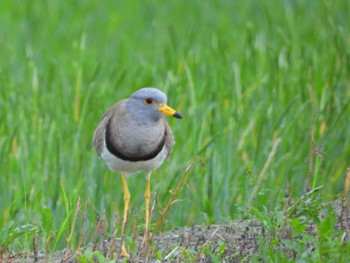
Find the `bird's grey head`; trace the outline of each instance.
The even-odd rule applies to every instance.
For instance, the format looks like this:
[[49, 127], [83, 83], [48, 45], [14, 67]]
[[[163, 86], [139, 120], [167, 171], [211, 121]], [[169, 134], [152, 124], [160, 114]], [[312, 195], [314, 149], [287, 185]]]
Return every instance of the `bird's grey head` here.
[[142, 88], [131, 95], [127, 102], [127, 108], [129, 112], [138, 116], [140, 120], [147, 122], [148, 121], [157, 121], [163, 117], [163, 114], [159, 111], [160, 105], [166, 105], [167, 101], [167, 96], [161, 91], [155, 88]]

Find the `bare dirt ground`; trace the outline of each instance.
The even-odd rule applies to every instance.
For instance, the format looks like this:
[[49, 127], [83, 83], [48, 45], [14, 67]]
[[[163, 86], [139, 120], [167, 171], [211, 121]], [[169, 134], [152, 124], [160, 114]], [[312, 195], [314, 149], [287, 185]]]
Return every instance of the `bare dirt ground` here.
[[[210, 254], [220, 254], [222, 259], [224, 257], [226, 262], [248, 262], [251, 255], [259, 252], [259, 237], [268, 238], [259, 220], [249, 220], [237, 220], [228, 224], [204, 226], [197, 226], [181, 228], [177, 228], [154, 237], [152, 245], [148, 256], [142, 258], [138, 252], [128, 260], [118, 257], [114, 262], [184, 262], [184, 260], [194, 262], [211, 262]], [[120, 250], [120, 238], [96, 243], [91, 247], [85, 247], [78, 251], [61, 251], [50, 255], [37, 253], [36, 255], [30, 254], [11, 254], [3, 255], [2, 262], [80, 262], [79, 257], [84, 250], [99, 251], [103, 258], [116, 258], [112, 255], [118, 255]], [[331, 204], [339, 219], [338, 228], [342, 227], [349, 231], [350, 227], [350, 211], [341, 207], [340, 202], [336, 202]], [[311, 234], [316, 233], [317, 230], [313, 224], [310, 224], [307, 231]], [[100, 262], [97, 256], [89, 261], [84, 262]], [[141, 244], [141, 237], [137, 237], [135, 243]], [[326, 209], [319, 215], [324, 218]], [[343, 222], [342, 226], [339, 225]]]
[[[187, 258], [191, 258], [196, 262], [210, 262], [210, 257], [199, 251], [204, 247], [208, 248], [211, 251], [208, 253], [218, 253], [221, 243], [226, 245], [219, 251], [225, 255], [235, 255], [236, 260], [239, 261], [243, 258], [250, 255], [258, 250], [258, 236], [262, 231], [262, 226], [256, 221], [250, 220], [235, 221], [230, 224], [221, 225], [199, 226], [180, 228], [175, 229], [171, 231], [165, 232], [155, 237], [150, 251], [149, 262], [183, 262], [181, 254], [186, 253], [186, 251], [193, 253], [192, 257], [187, 255]], [[77, 262], [77, 252], [71, 251], [61, 251], [49, 256], [38, 253], [36, 260], [33, 255], [14, 255], [4, 258], [4, 262]], [[114, 245], [109, 241], [97, 245], [94, 249], [102, 252], [105, 256], [111, 252], [111, 246], [113, 246], [113, 250], [120, 251], [120, 239], [115, 239]], [[156, 251], [163, 251], [162, 260], [154, 258], [151, 255]], [[132, 256], [129, 262], [145, 262], [138, 256]], [[141, 236], [137, 241], [138, 244], [141, 240]], [[122, 262], [121, 257], [119, 260]]]

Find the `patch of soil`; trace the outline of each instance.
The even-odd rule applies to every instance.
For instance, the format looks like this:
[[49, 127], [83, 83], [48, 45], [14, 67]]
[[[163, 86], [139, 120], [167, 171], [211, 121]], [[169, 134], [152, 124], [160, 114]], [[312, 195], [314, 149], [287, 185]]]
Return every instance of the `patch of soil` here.
[[[251, 255], [259, 251], [259, 241], [258, 239], [261, 233], [266, 239], [266, 235], [260, 221], [255, 220], [236, 220], [229, 224], [204, 226], [195, 226], [191, 227], [177, 228], [154, 237], [152, 245], [148, 257], [148, 262], [183, 262], [183, 255], [187, 253], [187, 260], [189, 254], [193, 262], [211, 262], [209, 254], [214, 254], [221, 253], [222, 256], [228, 258], [228, 262], [240, 262], [245, 259], [248, 260]], [[57, 252], [49, 256], [40, 253], [35, 256], [32, 254], [7, 254], [0, 257], [1, 262], [64, 262], [79, 262], [77, 257], [80, 252], [87, 249], [94, 251], [99, 251], [106, 257], [111, 258], [112, 255], [118, 255], [120, 251], [120, 239], [115, 239], [99, 242], [92, 247], [85, 247], [79, 251], [68, 251], [68, 250]], [[341, 208], [340, 202], [336, 202], [331, 204], [339, 219], [338, 228], [346, 229], [349, 234], [350, 226], [350, 212], [348, 208], [344, 213]], [[130, 258], [129, 262], [147, 262], [141, 258], [140, 253], [134, 253], [139, 254]], [[315, 234], [317, 230], [314, 225], [310, 223], [308, 230], [309, 235]], [[135, 244], [141, 244], [142, 237], [136, 237]], [[326, 208], [320, 215], [321, 218], [326, 216]], [[122, 258], [118, 258], [116, 262], [125, 262]], [[160, 260], [155, 259], [161, 250]], [[206, 253], [203, 252], [206, 248]]]
[[[244, 257], [251, 255], [258, 250], [258, 237], [263, 231], [260, 222], [253, 220], [238, 220], [240, 221], [235, 221], [230, 224], [218, 225], [187, 227], [173, 230], [162, 234], [158, 237], [155, 240], [158, 249], [165, 251], [170, 251], [175, 255], [181, 253], [181, 249], [189, 249], [196, 252], [196, 261], [208, 262], [205, 258], [209, 255], [199, 252], [205, 248], [209, 249], [213, 255], [221, 251], [220, 245], [225, 244], [222, 252], [226, 255], [235, 255], [235, 259], [239, 262]], [[166, 257], [171, 258], [172, 255], [168, 254]]]
[[[178, 256], [186, 250], [192, 251], [195, 261], [210, 262], [204, 259], [209, 256], [199, 252], [204, 246], [212, 253], [216, 253], [221, 244], [226, 244], [222, 251], [226, 255], [231, 255], [235, 254], [235, 257], [239, 262], [242, 258], [250, 255], [258, 250], [258, 243], [257, 239], [262, 230], [261, 224], [254, 220], [241, 220], [235, 221], [230, 224], [203, 226], [198, 226], [179, 228], [160, 234], [154, 238], [150, 253], [151, 255], [157, 251], [162, 251], [163, 257], [163, 262], [177, 262]], [[7, 255], [3, 262], [29, 262], [77, 262], [77, 253], [72, 251], [59, 251], [48, 257], [44, 254], [38, 254], [36, 261], [33, 255], [27, 254]], [[102, 251], [106, 254], [111, 241], [106, 241], [95, 249]], [[120, 252], [120, 239], [114, 239], [113, 249]], [[130, 259], [131, 262], [144, 262], [137, 256], [132, 256]], [[140, 236], [136, 242], [140, 245], [142, 239]], [[157, 260], [150, 260], [150, 262], [157, 262]]]

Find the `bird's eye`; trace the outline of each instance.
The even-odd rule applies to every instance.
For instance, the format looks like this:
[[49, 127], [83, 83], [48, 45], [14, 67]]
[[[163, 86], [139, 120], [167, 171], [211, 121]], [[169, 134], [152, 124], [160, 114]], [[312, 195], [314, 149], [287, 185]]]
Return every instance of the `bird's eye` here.
[[150, 98], [146, 98], [144, 101], [145, 104], [150, 105], [154, 103], [156, 101], [154, 99]]

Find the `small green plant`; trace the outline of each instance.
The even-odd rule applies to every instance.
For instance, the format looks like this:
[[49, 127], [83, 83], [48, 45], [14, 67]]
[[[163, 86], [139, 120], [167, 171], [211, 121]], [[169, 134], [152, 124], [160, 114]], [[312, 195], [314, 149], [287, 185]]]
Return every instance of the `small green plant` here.
[[[106, 258], [101, 251], [92, 251], [91, 249], [87, 249], [78, 255], [77, 260], [82, 263], [109, 263], [116, 262], [116, 260], [115, 258], [111, 259]], [[127, 262], [127, 260], [123, 262]]]
[[226, 243], [223, 242], [214, 246], [209, 242], [203, 246], [199, 248], [200, 256], [200, 258], [204, 258], [209, 257], [211, 262], [221, 262], [225, 261], [224, 258], [225, 254], [225, 250], [227, 246]]
[[195, 258], [196, 260], [197, 253], [194, 249], [190, 248], [186, 248], [179, 246], [179, 250], [181, 251], [180, 257], [182, 262], [194, 262]]
[[12, 225], [6, 228], [1, 229], [0, 232], [1, 243], [0, 246], [4, 248], [4, 250], [10, 245], [16, 242], [21, 243], [23, 238], [27, 239], [31, 239], [35, 236], [33, 235], [39, 234], [41, 233], [41, 229], [38, 225], [34, 224], [25, 224], [27, 225], [18, 226]]
[[43, 242], [47, 251], [51, 248], [56, 235], [56, 231], [54, 229], [54, 218], [50, 209], [46, 208], [41, 208], [40, 210], [41, 222], [40, 227], [42, 234], [43, 238]]
[[[348, 262], [350, 259], [350, 243], [342, 241], [342, 237], [345, 232], [337, 229], [337, 217], [332, 207], [322, 205], [322, 198], [319, 190], [323, 187], [318, 187], [305, 194], [286, 209], [279, 207], [274, 211], [265, 213], [252, 209], [253, 213], [259, 218], [265, 231], [259, 238], [259, 255], [255, 254], [252, 258], [252, 262], [256, 262], [260, 260], [275, 262], [293, 262], [297, 261], [304, 262], [306, 261], [319, 262], [325, 259], [329, 262]], [[320, 215], [322, 210], [322, 218]]]

